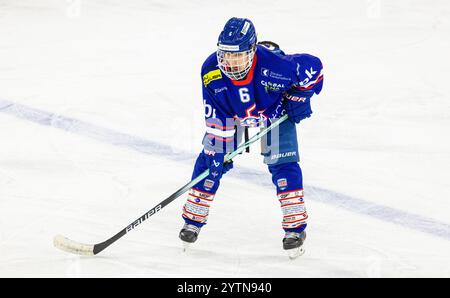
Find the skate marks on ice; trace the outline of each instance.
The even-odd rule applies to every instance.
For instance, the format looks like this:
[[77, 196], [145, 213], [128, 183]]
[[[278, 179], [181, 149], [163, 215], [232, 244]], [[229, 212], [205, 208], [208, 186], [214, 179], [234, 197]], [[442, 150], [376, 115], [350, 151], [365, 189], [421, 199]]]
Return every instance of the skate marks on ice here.
[[[156, 155], [176, 161], [183, 162], [191, 164], [196, 155], [178, 150], [174, 150], [171, 146], [166, 145], [139, 137], [127, 134], [82, 121], [62, 115], [44, 111], [0, 98], [0, 112], [15, 116], [15, 117], [42, 125], [60, 129], [101, 142], [134, 150], [145, 154]], [[450, 241], [450, 224], [444, 223], [433, 219], [363, 200], [322, 188], [313, 186], [305, 186], [305, 190], [311, 195], [309, 199], [348, 210], [357, 213], [372, 217], [380, 220], [398, 225], [445, 239]], [[236, 168], [230, 174], [230, 176], [246, 176], [249, 182], [273, 189], [273, 186], [269, 180], [260, 178], [265, 176], [266, 172], [243, 168]]]

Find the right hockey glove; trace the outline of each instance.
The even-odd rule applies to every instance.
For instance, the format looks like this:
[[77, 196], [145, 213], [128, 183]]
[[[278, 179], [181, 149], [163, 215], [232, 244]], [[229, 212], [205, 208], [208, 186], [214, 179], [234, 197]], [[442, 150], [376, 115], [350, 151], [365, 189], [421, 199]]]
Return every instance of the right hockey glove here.
[[219, 181], [221, 179], [222, 175], [229, 171], [229, 170], [233, 168], [233, 161], [229, 161], [224, 163], [225, 153], [219, 153], [205, 149], [204, 149], [202, 153], [205, 164], [209, 169], [210, 173], [208, 179], [215, 181]]
[[284, 103], [283, 105], [289, 117], [289, 120], [295, 123], [299, 123], [302, 120], [311, 116], [312, 112], [310, 102], [310, 100], [315, 91], [305, 90], [300, 91], [295, 88], [292, 88], [286, 92], [283, 97], [284, 99]]

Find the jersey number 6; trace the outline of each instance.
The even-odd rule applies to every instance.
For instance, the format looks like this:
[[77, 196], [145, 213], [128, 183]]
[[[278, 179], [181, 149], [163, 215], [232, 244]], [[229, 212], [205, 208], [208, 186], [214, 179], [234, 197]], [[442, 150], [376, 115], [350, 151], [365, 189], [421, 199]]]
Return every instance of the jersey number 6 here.
[[238, 92], [239, 92], [240, 99], [242, 103], [246, 103], [250, 101], [250, 95], [247, 93], [249, 92], [248, 88], [240, 88]]

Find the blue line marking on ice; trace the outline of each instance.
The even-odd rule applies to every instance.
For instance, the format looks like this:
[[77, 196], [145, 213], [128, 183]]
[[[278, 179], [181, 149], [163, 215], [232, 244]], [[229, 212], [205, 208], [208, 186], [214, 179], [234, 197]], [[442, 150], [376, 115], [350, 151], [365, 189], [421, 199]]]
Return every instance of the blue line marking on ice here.
[[[196, 154], [185, 152], [174, 151], [172, 147], [138, 137], [130, 135], [61, 115], [56, 114], [29, 107], [6, 100], [0, 99], [0, 112], [12, 115], [22, 119], [34, 122], [38, 124], [58, 128], [79, 135], [85, 136], [98, 141], [135, 150], [142, 153], [156, 155], [173, 160], [186, 162], [191, 164], [192, 160], [196, 158]], [[357, 213], [365, 215], [387, 222], [392, 223], [408, 228], [450, 240], [450, 225], [426, 217], [385, 206], [380, 205], [315, 186], [305, 186], [305, 189], [310, 195], [309, 199], [341, 208]], [[267, 173], [243, 168], [237, 168], [232, 171], [232, 176], [246, 176], [252, 183], [273, 189], [273, 186]]]
[[[386, 206], [381, 205], [343, 194], [319, 187], [306, 185], [305, 191], [308, 195], [308, 200], [311, 200], [345, 209], [352, 212], [368, 216], [387, 222], [396, 224], [408, 228], [450, 240], [450, 225], [436, 220]], [[237, 168], [230, 172], [241, 177], [245, 176], [249, 180], [256, 184], [274, 189], [270, 178], [266, 173], [243, 168]]]
[[171, 158], [175, 160], [192, 159], [192, 155], [185, 152], [174, 152], [170, 146], [165, 145], [138, 137], [123, 133], [110, 129], [95, 125], [75, 119], [29, 107], [6, 100], [0, 98], [0, 112], [16, 116], [16, 117], [43, 125], [58, 128], [69, 132], [88, 137], [95, 140], [109, 144], [133, 149], [142, 153], [150, 154], [154, 154], [166, 156], [166, 158], [169, 153]]

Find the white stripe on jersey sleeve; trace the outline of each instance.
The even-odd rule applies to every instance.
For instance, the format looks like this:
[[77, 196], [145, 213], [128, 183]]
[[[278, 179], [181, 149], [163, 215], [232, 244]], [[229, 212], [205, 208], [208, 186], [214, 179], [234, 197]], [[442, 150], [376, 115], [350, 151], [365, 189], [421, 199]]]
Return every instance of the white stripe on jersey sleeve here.
[[226, 138], [231, 137], [233, 137], [235, 133], [235, 131], [234, 129], [230, 130], [225, 130], [225, 131], [218, 129], [210, 127], [206, 127], [206, 132], [214, 135]]

